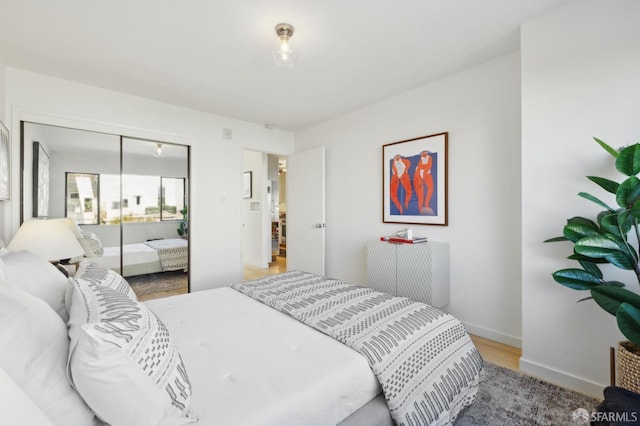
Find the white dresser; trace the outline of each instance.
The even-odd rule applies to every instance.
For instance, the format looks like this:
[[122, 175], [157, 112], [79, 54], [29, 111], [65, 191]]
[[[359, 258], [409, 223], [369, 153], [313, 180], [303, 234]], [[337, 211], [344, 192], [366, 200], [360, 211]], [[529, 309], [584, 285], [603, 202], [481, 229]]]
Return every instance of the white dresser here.
[[367, 245], [367, 266], [368, 286], [377, 290], [408, 298], [440, 308], [446, 306], [449, 302], [449, 244], [442, 242], [429, 242], [417, 244], [398, 244], [380, 241], [370, 241]]

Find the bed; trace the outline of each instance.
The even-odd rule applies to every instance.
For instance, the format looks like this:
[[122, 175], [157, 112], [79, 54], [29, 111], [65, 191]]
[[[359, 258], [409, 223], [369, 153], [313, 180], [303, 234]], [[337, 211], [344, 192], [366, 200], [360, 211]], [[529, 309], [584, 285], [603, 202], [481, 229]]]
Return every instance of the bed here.
[[114, 271], [84, 259], [75, 278], [68, 280], [53, 267], [25, 251], [0, 255], [0, 344], [15, 351], [0, 351], [0, 366], [54, 424], [100, 424], [98, 417], [111, 424], [189, 424], [197, 421], [204, 425], [377, 425], [402, 424], [451, 424], [459, 412], [475, 401], [482, 360], [460, 323], [451, 316], [426, 305], [300, 271], [293, 271], [227, 287], [139, 303], [126, 281]]
[[[124, 272], [122, 276], [133, 276], [167, 271], [188, 270], [188, 240], [180, 238], [173, 239], [169, 238], [146, 241], [141, 243], [123, 244], [122, 249], [122, 255]], [[120, 269], [120, 260], [121, 254], [119, 246], [87, 249], [87, 244], [81, 241], [87, 257], [91, 258], [91, 260], [117, 272], [122, 273]], [[83, 235], [90, 234], [83, 231]]]

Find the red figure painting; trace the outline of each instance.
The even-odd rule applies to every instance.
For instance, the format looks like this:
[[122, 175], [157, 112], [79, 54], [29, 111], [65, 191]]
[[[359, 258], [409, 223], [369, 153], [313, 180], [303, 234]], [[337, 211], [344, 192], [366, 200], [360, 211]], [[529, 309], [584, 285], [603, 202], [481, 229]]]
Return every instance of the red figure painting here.
[[408, 208], [412, 193], [411, 182], [409, 176], [410, 161], [409, 160], [398, 155], [396, 155], [392, 162], [392, 175], [390, 185], [390, 196], [392, 201], [395, 205], [400, 213], [403, 214], [403, 207], [398, 198], [398, 192], [400, 184], [401, 184], [405, 191], [406, 197], [404, 201], [404, 208]]
[[431, 173], [432, 163], [432, 158], [429, 151], [424, 150], [420, 153], [420, 157], [413, 176], [413, 181], [418, 201], [418, 209], [421, 214], [431, 214], [433, 211], [430, 206], [430, 202], [433, 194], [434, 186], [433, 177]]

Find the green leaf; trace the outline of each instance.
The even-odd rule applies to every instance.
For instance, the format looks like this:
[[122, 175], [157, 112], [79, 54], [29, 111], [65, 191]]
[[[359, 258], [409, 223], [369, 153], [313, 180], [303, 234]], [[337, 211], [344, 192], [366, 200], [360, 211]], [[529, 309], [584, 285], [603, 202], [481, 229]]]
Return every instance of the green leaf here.
[[604, 149], [609, 153], [615, 158], [617, 158], [619, 154], [618, 151], [614, 149], [604, 142], [599, 139], [594, 137], [593, 139]]
[[640, 345], [640, 309], [628, 303], [622, 303], [616, 315], [618, 327], [622, 333], [628, 340], [637, 345]]
[[612, 264], [622, 269], [629, 270], [634, 270], [636, 266], [637, 262], [637, 256], [634, 251], [632, 255], [627, 252], [620, 251], [612, 253], [604, 259], [608, 260]]
[[639, 309], [640, 309], [640, 295], [626, 289], [615, 286], [594, 286], [590, 288], [591, 294], [598, 305], [611, 314], [615, 316], [622, 303], [627, 303]]
[[630, 215], [633, 216], [634, 219], [636, 219], [640, 218], [640, 200], [639, 200], [635, 202], [630, 211]]
[[613, 211], [615, 211], [605, 203], [592, 195], [584, 192], [581, 192], [577, 195], [595, 203], [608, 210]]
[[587, 290], [595, 286], [600, 285], [601, 282], [599, 278], [586, 271], [579, 269], [562, 269], [564, 270], [559, 270], [553, 273], [552, 276], [557, 283], [576, 290]]
[[597, 184], [602, 188], [608, 192], [613, 193], [611, 194], [616, 194], [617, 191], [620, 184], [616, 182], [605, 178], [593, 176], [587, 176], [587, 178]]
[[613, 235], [621, 239], [626, 239], [626, 236], [630, 230], [633, 222], [629, 216], [629, 210], [620, 210], [619, 212], [613, 213], [607, 211], [601, 212], [598, 216], [598, 221], [602, 229], [608, 233]]
[[577, 253], [594, 258], [603, 258], [621, 269], [634, 270], [636, 263], [636, 258], [627, 251], [628, 250], [623, 241], [616, 241], [612, 238], [610, 238], [600, 235], [592, 235], [583, 238], [576, 242], [574, 248]]
[[618, 281], [605, 281], [601, 283], [603, 284], [601, 285], [610, 286], [621, 287], [625, 287], [626, 284], [623, 283]]
[[640, 144], [637, 143], [627, 147], [622, 150], [616, 159], [616, 169], [620, 172], [627, 176], [633, 176], [640, 173]]
[[554, 242], [565, 241], [569, 241], [566, 237], [562, 236], [563, 237], [556, 237], [545, 240], [543, 242], [547, 243], [548, 242]]
[[624, 209], [617, 213], [617, 219], [622, 231], [626, 235], [630, 231], [634, 223], [634, 219], [632, 215], [632, 211], [628, 209]]
[[598, 215], [598, 221], [600, 225], [601, 229], [607, 233], [615, 235], [620, 237], [621, 232], [618, 225], [618, 218], [617, 213], [605, 212]]
[[567, 257], [567, 258], [571, 260], [575, 260], [579, 262], [582, 261], [586, 261], [597, 264], [605, 264], [609, 263], [606, 259], [602, 258], [593, 258], [579, 254], [580, 253], [575, 253], [571, 255]]
[[602, 235], [597, 234], [595, 235], [589, 235], [579, 240], [575, 245], [575, 249], [577, 253], [582, 254], [588, 257], [605, 258], [611, 254], [622, 250], [619, 244], [615, 241]]
[[585, 271], [601, 280], [603, 279], [603, 275], [601, 270], [600, 269], [591, 259], [587, 260], [579, 260], [579, 262], [582, 267]]
[[567, 223], [563, 229], [563, 235], [569, 240], [575, 243], [586, 236], [593, 235], [598, 235], [599, 231], [598, 225], [594, 222], [588, 219], [581, 217], [574, 217], [567, 220]]
[[622, 182], [619, 187], [616, 194], [616, 201], [620, 207], [625, 208], [630, 208], [639, 200], [640, 196], [640, 181], [636, 176], [632, 176]]

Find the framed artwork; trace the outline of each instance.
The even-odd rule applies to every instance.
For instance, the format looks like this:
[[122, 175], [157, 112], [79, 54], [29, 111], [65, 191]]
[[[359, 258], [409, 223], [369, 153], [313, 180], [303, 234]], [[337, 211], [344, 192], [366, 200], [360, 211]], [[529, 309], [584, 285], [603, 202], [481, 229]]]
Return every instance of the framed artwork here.
[[248, 199], [252, 198], [252, 171], [248, 171], [243, 173], [243, 197], [244, 199]]
[[430, 225], [447, 225], [447, 188], [448, 132], [445, 132], [401, 141], [383, 145], [382, 149], [383, 165], [383, 223], [421, 224]]
[[49, 199], [49, 189], [50, 185], [49, 172], [49, 157], [41, 143], [37, 142], [33, 142], [33, 192], [33, 217], [48, 217]]
[[10, 172], [9, 131], [0, 121], [0, 200], [10, 200]]

